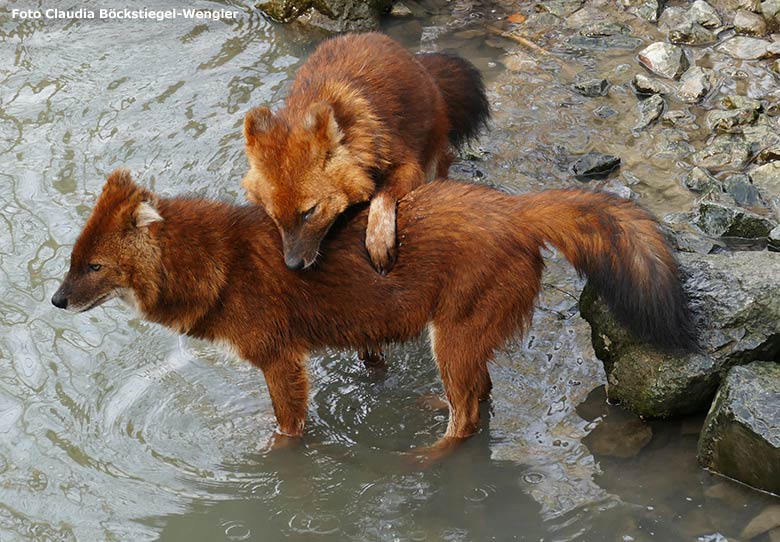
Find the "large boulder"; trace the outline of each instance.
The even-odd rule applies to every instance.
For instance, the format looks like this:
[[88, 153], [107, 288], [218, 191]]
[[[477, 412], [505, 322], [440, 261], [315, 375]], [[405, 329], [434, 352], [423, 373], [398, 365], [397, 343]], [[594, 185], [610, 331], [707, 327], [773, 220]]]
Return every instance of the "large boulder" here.
[[755, 362], [748, 365], [732, 368], [721, 385], [704, 424], [699, 440], [698, 457], [700, 464], [704, 467], [757, 488], [780, 494], [780, 364], [775, 362]]
[[267, 0], [260, 3], [256, 6], [277, 22], [289, 23], [304, 15], [310, 23], [337, 32], [369, 30], [379, 28], [379, 16], [390, 9], [393, 0]]
[[593, 345], [597, 355], [604, 363], [608, 379], [608, 395], [611, 400], [618, 401], [626, 408], [644, 417], [659, 418], [689, 414], [707, 409], [722, 377], [730, 367], [758, 360], [780, 360], [780, 254], [771, 252], [741, 252], [715, 255], [680, 254], [685, 291], [690, 298], [700, 336], [701, 351], [688, 354], [658, 350], [649, 345], [636, 341], [631, 334], [616, 322], [604, 303], [600, 301], [590, 286], [584, 289], [580, 302], [581, 315], [591, 324]]

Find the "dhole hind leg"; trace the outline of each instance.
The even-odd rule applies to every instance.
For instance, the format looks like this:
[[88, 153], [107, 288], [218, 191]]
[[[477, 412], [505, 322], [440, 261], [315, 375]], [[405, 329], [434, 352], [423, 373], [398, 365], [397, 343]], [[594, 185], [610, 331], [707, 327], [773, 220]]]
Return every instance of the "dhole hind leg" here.
[[368, 370], [376, 372], [385, 372], [387, 369], [387, 364], [385, 358], [384, 353], [381, 349], [367, 346], [358, 351], [358, 356]]
[[395, 262], [397, 253], [396, 236], [396, 215], [397, 199], [421, 184], [425, 179], [425, 173], [417, 162], [412, 160], [401, 164], [389, 173], [385, 182], [386, 188], [381, 190], [374, 195], [371, 200], [369, 211], [366, 235], [366, 247], [373, 265], [377, 271], [384, 275], [390, 272]]
[[280, 433], [287, 436], [300, 436], [303, 432], [307, 412], [308, 390], [308, 377], [305, 366], [306, 354], [283, 353], [281, 357], [270, 360], [259, 365], [263, 372], [271, 398]]

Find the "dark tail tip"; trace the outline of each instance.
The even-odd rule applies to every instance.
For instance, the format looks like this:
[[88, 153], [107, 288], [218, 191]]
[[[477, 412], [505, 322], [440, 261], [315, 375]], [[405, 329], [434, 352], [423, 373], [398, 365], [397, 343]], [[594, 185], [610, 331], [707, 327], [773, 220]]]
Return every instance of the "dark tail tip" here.
[[477, 137], [482, 129], [486, 127], [490, 118], [490, 107], [481, 73], [472, 63], [455, 54], [447, 53], [418, 53], [417, 58], [436, 82], [444, 98], [451, 127], [449, 135], [450, 143], [456, 148], [460, 148], [467, 142]]

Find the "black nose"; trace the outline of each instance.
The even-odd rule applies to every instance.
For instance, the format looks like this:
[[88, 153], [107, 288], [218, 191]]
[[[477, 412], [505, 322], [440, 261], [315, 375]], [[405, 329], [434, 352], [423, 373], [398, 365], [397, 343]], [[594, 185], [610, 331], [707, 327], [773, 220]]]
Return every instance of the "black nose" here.
[[288, 268], [292, 270], [299, 270], [304, 267], [304, 263], [303, 259], [299, 259], [285, 258], [285, 262]]
[[51, 299], [52, 304], [56, 307], [61, 309], [65, 309], [67, 307], [68, 301], [66, 297], [57, 292], [53, 296]]

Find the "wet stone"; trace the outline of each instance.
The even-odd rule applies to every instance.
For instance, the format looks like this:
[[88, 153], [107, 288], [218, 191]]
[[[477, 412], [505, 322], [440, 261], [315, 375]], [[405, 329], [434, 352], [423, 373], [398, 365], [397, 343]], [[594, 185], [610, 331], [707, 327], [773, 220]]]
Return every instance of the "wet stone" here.
[[[775, 531], [780, 524], [780, 505], [770, 505], [765, 508], [756, 516], [742, 529], [741, 536], [746, 540], [751, 540], [763, 534]], [[770, 542], [777, 540], [770, 535]]]
[[681, 48], [674, 45], [662, 42], [656, 42], [643, 49], [638, 55], [638, 61], [653, 73], [669, 79], [677, 79], [688, 68], [689, 62], [684, 52]]
[[702, 201], [699, 205], [698, 213], [693, 222], [705, 233], [718, 237], [735, 237], [752, 239], [767, 238], [776, 224], [764, 217], [746, 210], [712, 201]]
[[742, 9], [735, 14], [734, 25], [735, 31], [739, 34], [750, 36], [763, 36], [767, 31], [767, 25], [765, 20], [761, 15]]
[[578, 77], [573, 86], [574, 90], [580, 94], [587, 97], [595, 97], [604, 96], [608, 93], [609, 83], [606, 79], [602, 79], [585, 76], [581, 77]]
[[401, 2], [395, 2], [391, 8], [390, 15], [394, 17], [410, 17], [414, 14], [411, 9]]
[[632, 87], [636, 93], [641, 95], [662, 94], [668, 95], [674, 91], [674, 87], [670, 84], [655, 78], [649, 77], [643, 74], [636, 74], [631, 83]]
[[570, 46], [583, 49], [594, 49], [598, 50], [607, 49], [622, 49], [631, 50], [635, 49], [643, 43], [641, 39], [629, 36], [617, 35], [598, 37], [580, 36], [574, 36], [567, 42]]
[[760, 166], [750, 172], [750, 178], [754, 184], [764, 191], [775, 194], [780, 194], [780, 161], [773, 161]]
[[602, 178], [607, 176], [613, 171], [620, 166], [620, 158], [615, 156], [594, 152], [589, 152], [573, 162], [570, 167], [570, 171], [578, 180], [585, 181], [595, 178]]
[[695, 153], [692, 158], [696, 165], [709, 169], [740, 168], [746, 165], [750, 157], [750, 145], [742, 138], [737, 135], [728, 134], [724, 134], [715, 137], [712, 141], [703, 148]]
[[754, 122], [758, 116], [755, 110], [744, 109], [724, 110], [713, 110], [708, 113], [706, 122], [709, 129], [715, 131], [731, 133], [741, 133], [743, 125], [748, 125]]
[[652, 22], [657, 21], [662, 10], [665, 2], [664, 0], [619, 0], [619, 3], [625, 7], [631, 13], [647, 21]]
[[548, 12], [558, 17], [564, 18], [579, 10], [582, 6], [585, 0], [546, 0], [537, 3], [535, 7], [538, 11]]
[[582, 441], [593, 455], [621, 458], [626, 459], [634, 457], [652, 440], [653, 435], [652, 428], [645, 422], [637, 416], [619, 409], [611, 409], [609, 413]]
[[598, 107], [593, 110], [594, 115], [599, 118], [606, 119], [616, 116], [619, 113], [611, 107], [606, 105], [603, 105]]
[[735, 202], [739, 205], [745, 207], [753, 207], [761, 205], [762, 202], [759, 190], [750, 182], [750, 178], [745, 174], [735, 174], [726, 178], [723, 182], [723, 188], [725, 192], [732, 196]]
[[657, 120], [661, 115], [665, 107], [665, 101], [660, 95], [655, 94], [644, 100], [639, 101], [638, 106], [639, 114], [639, 118], [632, 130], [635, 134], [649, 126]]
[[722, 106], [727, 109], [733, 110], [737, 109], [742, 110], [752, 111], [757, 113], [762, 109], [762, 105], [760, 101], [739, 95], [729, 95], [724, 97], [721, 101]]
[[749, 60], [762, 59], [773, 55], [770, 49], [771, 43], [765, 40], [743, 36], [734, 36], [717, 48], [736, 59]]
[[677, 127], [696, 128], [696, 116], [688, 109], [683, 110], [670, 110], [665, 112], [661, 117], [661, 121], [665, 124]]
[[712, 69], [693, 66], [682, 75], [677, 91], [677, 95], [680, 100], [687, 103], [695, 103], [701, 100], [709, 94], [716, 82], [716, 78]]
[[761, 10], [768, 26], [768, 29], [773, 32], [780, 31], [780, 0], [766, 0], [761, 3]]
[[689, 16], [694, 20], [706, 28], [711, 29], [721, 27], [722, 23], [720, 16], [715, 8], [714, 8], [704, 0], [696, 0], [691, 6], [689, 10]]
[[[731, 368], [721, 385], [705, 421], [698, 445], [698, 460], [702, 466], [757, 488], [780, 494], [780, 363], [757, 361], [748, 365]], [[780, 510], [776, 510], [769, 519], [760, 521], [769, 530], [777, 525], [771, 525], [780, 515]], [[757, 536], [766, 530], [755, 525], [747, 535]]]
[[720, 182], [705, 169], [700, 167], [694, 167], [688, 172], [683, 180], [683, 183], [685, 187], [694, 192], [701, 193], [707, 193], [715, 190], [719, 192], [722, 190]]
[[717, 36], [711, 31], [696, 22], [684, 24], [669, 31], [668, 38], [670, 42], [675, 44], [696, 45], [707, 45], [717, 42]]
[[768, 237], [769, 245], [772, 248], [776, 250], [780, 250], [780, 225], [776, 226], [770, 233]]
[[780, 160], [780, 144], [774, 144], [763, 148], [760, 150], [756, 156], [756, 162], [761, 164]]
[[669, 229], [665, 233], [671, 244], [674, 249], [681, 252], [685, 252], [703, 254], [709, 254], [717, 244], [713, 240], [690, 232], [680, 231]]
[[579, 35], [587, 37], [601, 37], [621, 35], [629, 35], [631, 32], [631, 28], [627, 25], [621, 23], [604, 21], [601, 21], [588, 24], [579, 30]]
[[685, 291], [693, 307], [701, 348], [700, 352], [685, 354], [658, 350], [638, 341], [615, 321], [613, 316], [588, 285], [583, 292], [580, 301], [581, 315], [591, 324], [593, 345], [597, 355], [603, 362], [607, 373], [609, 398], [638, 415], [648, 417], [680, 416], [703, 411], [709, 408], [721, 377], [729, 367], [750, 362], [768, 355], [777, 356], [780, 349], [780, 290], [777, 286], [777, 278], [780, 274], [780, 257], [777, 253], [762, 251], [707, 255], [686, 253], [679, 254]]

